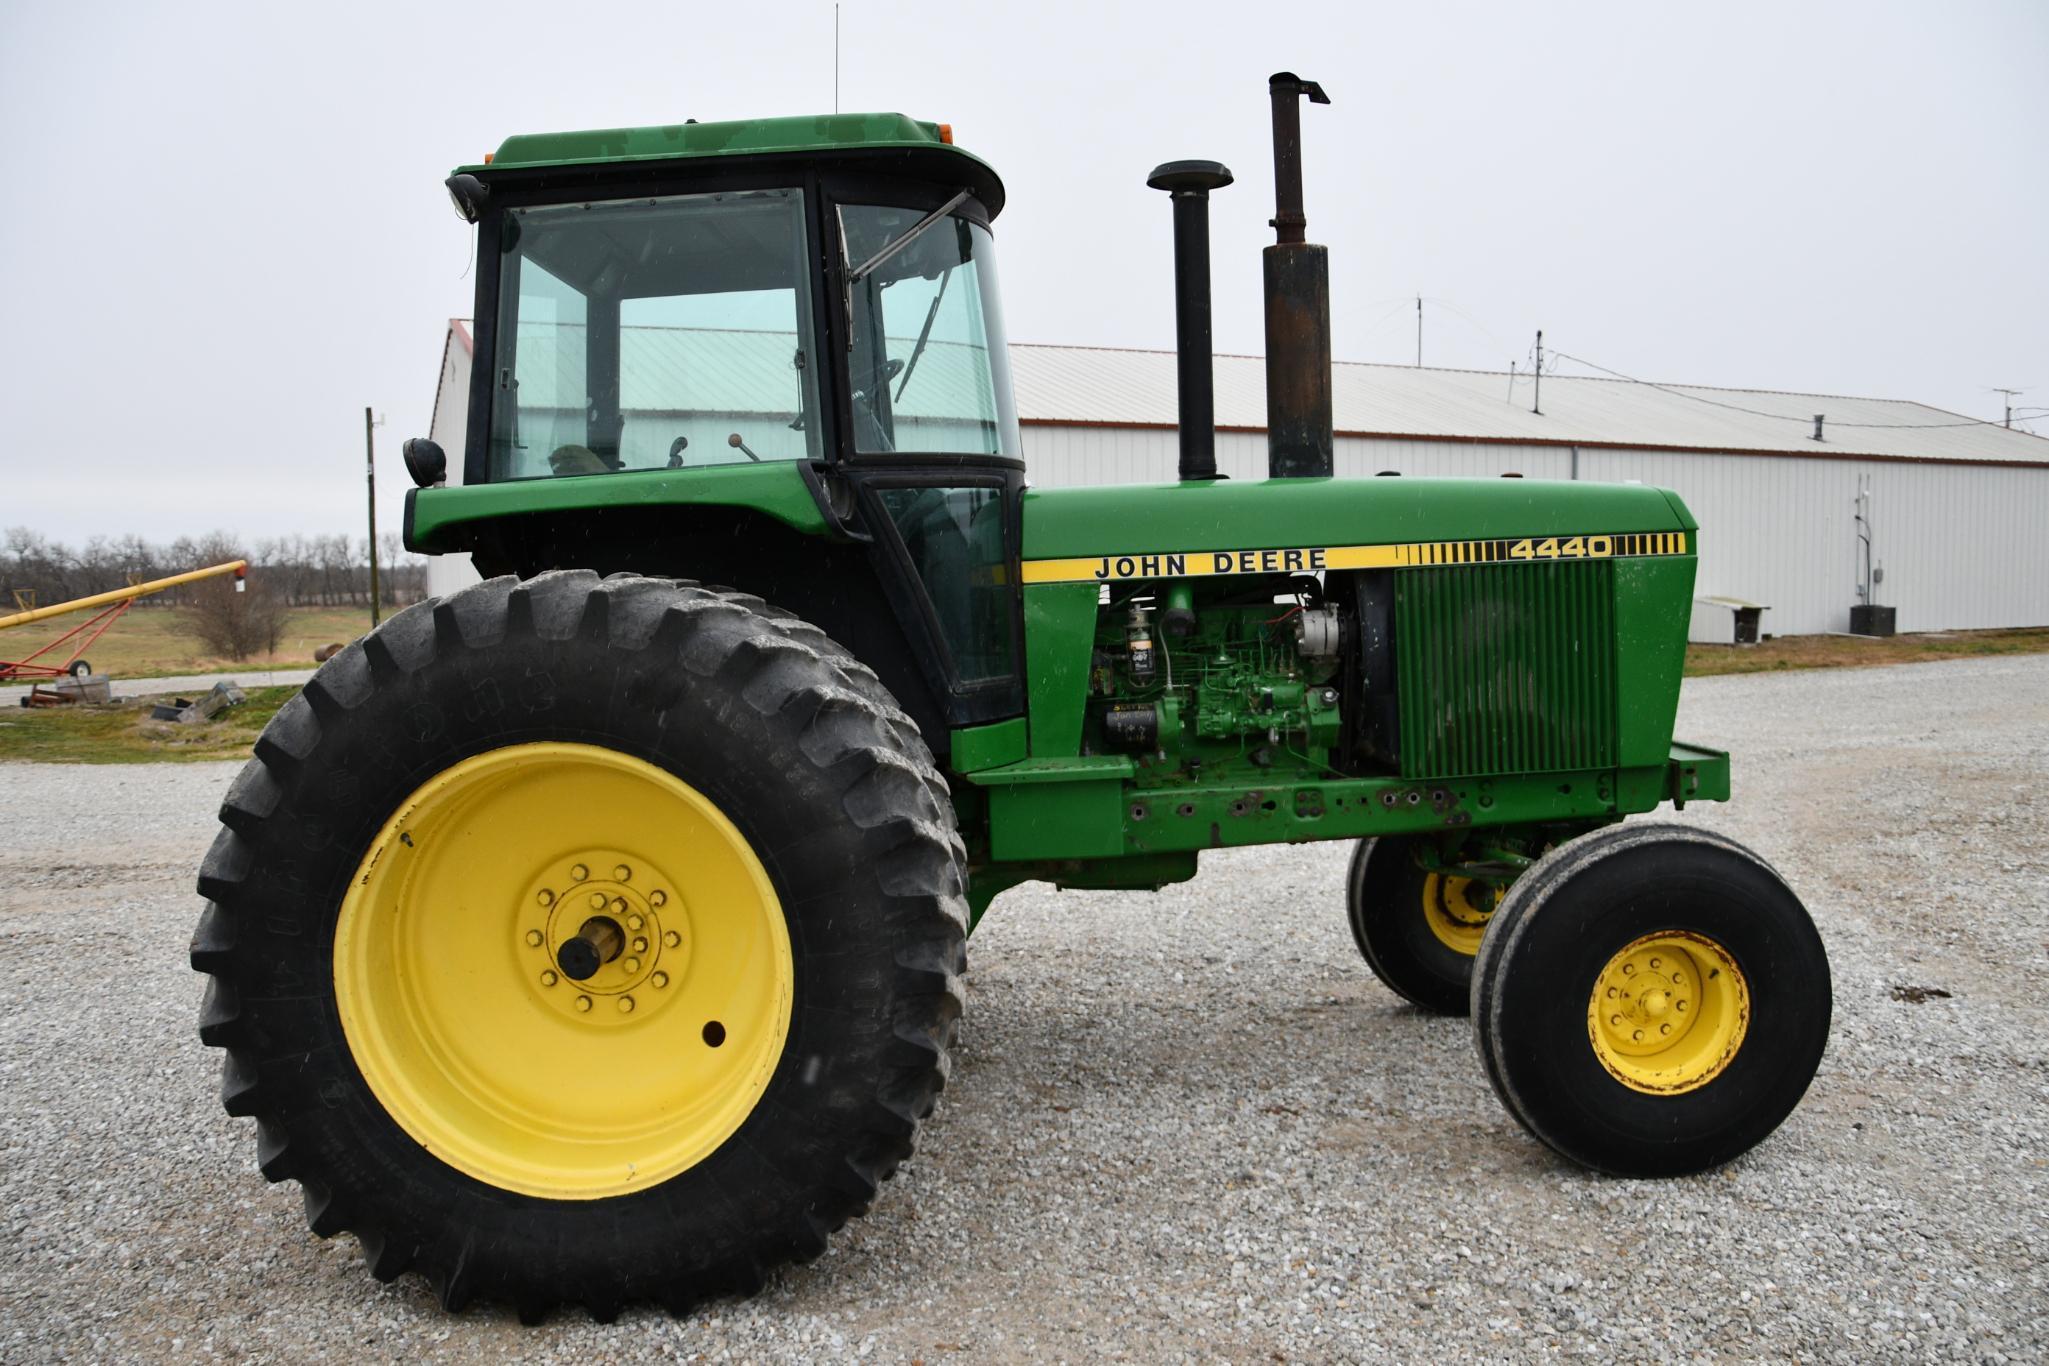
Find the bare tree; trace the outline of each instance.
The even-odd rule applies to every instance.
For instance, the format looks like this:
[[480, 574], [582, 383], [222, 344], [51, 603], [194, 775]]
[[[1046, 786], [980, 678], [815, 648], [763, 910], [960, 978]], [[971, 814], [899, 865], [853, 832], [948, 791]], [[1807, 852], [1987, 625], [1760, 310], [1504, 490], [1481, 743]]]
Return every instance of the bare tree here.
[[[343, 535], [281, 537], [258, 542], [246, 556], [237, 539], [223, 532], [181, 537], [165, 545], [154, 545], [133, 534], [114, 539], [96, 536], [77, 552], [24, 526], [0, 532], [0, 607], [10, 607], [17, 589], [44, 606], [241, 557], [251, 560], [251, 584], [289, 607], [363, 605], [368, 601], [367, 544], [360, 538]], [[425, 558], [404, 551], [394, 535], [379, 541], [380, 591], [386, 609], [402, 606], [425, 596]], [[198, 602], [198, 587], [186, 585], [143, 600], [153, 608], [181, 607]]]
[[228, 577], [218, 577], [191, 584], [190, 620], [195, 634], [212, 654], [240, 661], [257, 654], [273, 654], [281, 643], [290, 610], [283, 596], [259, 582], [239, 584], [245, 591], [237, 592], [238, 581]]

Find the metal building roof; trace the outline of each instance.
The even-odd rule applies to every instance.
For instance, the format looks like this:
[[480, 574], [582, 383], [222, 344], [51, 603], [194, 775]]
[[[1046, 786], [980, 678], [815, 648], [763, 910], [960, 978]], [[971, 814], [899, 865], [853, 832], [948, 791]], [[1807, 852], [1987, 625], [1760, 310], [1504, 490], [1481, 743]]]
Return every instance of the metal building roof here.
[[[626, 325], [620, 329], [621, 406], [628, 411], [677, 411], [789, 414], [801, 406], [797, 332]], [[985, 349], [943, 339], [929, 339], [915, 371], [894, 381], [893, 411], [913, 418], [995, 420]], [[520, 326], [519, 395], [524, 407], [582, 409], [587, 391], [583, 324], [534, 323]], [[900, 354], [912, 351], [914, 338], [891, 338]]]
[[[2049, 440], [1908, 401], [1716, 388], [1546, 374], [1542, 380], [1542, 415], [1531, 412], [1532, 384], [1526, 375], [1512, 383], [1505, 373], [1340, 362], [1334, 366], [1334, 424], [1339, 434], [1430, 439], [2038, 465], [2049, 464]], [[1173, 428], [1178, 418], [1174, 353], [1013, 343], [1011, 352], [1020, 417], [1025, 423]], [[1263, 358], [1221, 354], [1215, 358], [1217, 427], [1261, 432], [1266, 425]], [[1825, 414], [1822, 441], [1812, 440], [1814, 415]]]
[[[1340, 435], [1457, 441], [2049, 466], [2049, 439], [1908, 401], [1717, 388], [1547, 374], [1542, 382], [1542, 415], [1531, 412], [1532, 384], [1504, 373], [1341, 362], [1334, 366], [1334, 426]], [[795, 398], [777, 383], [789, 375], [796, 334], [637, 327], [627, 329], [622, 384], [626, 408], [784, 409]], [[1025, 424], [1171, 429], [1178, 424], [1174, 353], [1013, 343], [1010, 349], [1019, 416]], [[947, 417], [981, 413], [981, 359], [965, 346], [934, 340], [899, 409], [910, 417]], [[1265, 430], [1264, 361], [1259, 356], [1219, 355], [1215, 359], [1217, 426], [1223, 430]], [[566, 355], [561, 395], [550, 381], [558, 367], [538, 354], [564, 346], [564, 336], [523, 335], [522, 399], [533, 406], [581, 405], [582, 357]], [[1822, 442], [1811, 438], [1816, 413], [1825, 414]]]

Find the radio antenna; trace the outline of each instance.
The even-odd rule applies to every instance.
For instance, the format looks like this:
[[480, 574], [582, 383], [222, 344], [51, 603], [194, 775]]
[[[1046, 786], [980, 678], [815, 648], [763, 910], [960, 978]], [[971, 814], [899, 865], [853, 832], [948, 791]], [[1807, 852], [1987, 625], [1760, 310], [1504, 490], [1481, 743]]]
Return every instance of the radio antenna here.
[[834, 8], [834, 46], [833, 51], [834, 73], [834, 110], [835, 116], [839, 111], [840, 94], [839, 89], [840, 49], [840, 4], [836, 1]]

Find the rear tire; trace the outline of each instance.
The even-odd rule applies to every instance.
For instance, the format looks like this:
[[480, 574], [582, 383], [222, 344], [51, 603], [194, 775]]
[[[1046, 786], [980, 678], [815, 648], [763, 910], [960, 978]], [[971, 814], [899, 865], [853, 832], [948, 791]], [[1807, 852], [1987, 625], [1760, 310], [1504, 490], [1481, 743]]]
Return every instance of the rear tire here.
[[92, 671], [89, 661], [81, 658], [71, 662], [67, 667], [67, 671], [72, 678], [81, 679], [90, 675]]
[[1346, 875], [1348, 917], [1358, 949], [1378, 979], [1399, 995], [1426, 1010], [1445, 1015], [1465, 1015], [1469, 1010], [1472, 965], [1490, 912], [1467, 898], [1469, 893], [1487, 894], [1486, 885], [1422, 869], [1414, 859], [1415, 841], [1405, 836], [1389, 836], [1359, 841]]
[[1794, 1110], [1817, 1070], [1827, 1043], [1833, 999], [1825, 949], [1807, 911], [1772, 868], [1746, 847], [1696, 827], [1635, 823], [1604, 828], [1556, 848], [1516, 882], [1493, 917], [1474, 968], [1472, 1008], [1476, 1042], [1490, 1080], [1505, 1106], [1534, 1137], [1579, 1164], [1622, 1177], [1666, 1177], [1702, 1172], [1733, 1160], [1772, 1133]]
[[[712, 1295], [755, 1292], [773, 1267], [815, 1257], [906, 1157], [947, 1076], [965, 969], [964, 862], [943, 783], [886, 702], [810, 629], [741, 597], [678, 582], [573, 571], [491, 581], [405, 611], [331, 660], [267, 728], [222, 807], [224, 826], [200, 873], [207, 906], [192, 945], [193, 967], [209, 975], [201, 1039], [227, 1050], [222, 1097], [229, 1114], [255, 1116], [262, 1174], [301, 1183], [314, 1233], [355, 1232], [378, 1280], [419, 1271], [451, 1310], [479, 1297], [512, 1304], [527, 1322], [570, 1302], [607, 1321], [627, 1303], [652, 1298], [679, 1312]], [[615, 903], [657, 884], [618, 918], [646, 918], [653, 952], [681, 929], [672, 981], [637, 963], [637, 986], [556, 969], [555, 921], [536, 909], [535, 884], [565, 905], [609, 878]], [[673, 1172], [579, 1166], [593, 1131], [631, 1145], [701, 1098], [667, 1056], [734, 1057], [750, 1038], [768, 1038], [762, 1062], [700, 1087], [732, 1120], [688, 1130], [666, 1149]], [[760, 871], [766, 930], [734, 973], [690, 973], [726, 932], [723, 893], [691, 900], [701, 850]], [[631, 803], [562, 800], [586, 768], [668, 791], [732, 838], [678, 850], [633, 827]], [[764, 981], [752, 1034], [677, 1012], [688, 992], [749, 971]], [[534, 1064], [509, 1043], [532, 1036], [558, 1046], [538, 1111], [491, 1111], [489, 1088], [461, 1089], [478, 1066], [509, 1090], [533, 1078]], [[592, 1097], [591, 1077], [615, 1075], [618, 1122], [607, 1130], [589, 1106], [547, 1110], [548, 1094]], [[465, 915], [484, 929], [441, 956], [403, 957]], [[685, 1047], [633, 1053], [629, 1042], [675, 1015]], [[404, 1025], [417, 1001], [446, 1011], [454, 1041]], [[519, 801], [539, 763], [542, 820]], [[445, 970], [450, 989], [394, 986]], [[479, 1022], [465, 1021], [459, 1003], [474, 988]], [[421, 971], [379, 972], [377, 955]], [[410, 1089], [453, 1101], [415, 1106]], [[433, 823], [436, 800], [463, 815]]]

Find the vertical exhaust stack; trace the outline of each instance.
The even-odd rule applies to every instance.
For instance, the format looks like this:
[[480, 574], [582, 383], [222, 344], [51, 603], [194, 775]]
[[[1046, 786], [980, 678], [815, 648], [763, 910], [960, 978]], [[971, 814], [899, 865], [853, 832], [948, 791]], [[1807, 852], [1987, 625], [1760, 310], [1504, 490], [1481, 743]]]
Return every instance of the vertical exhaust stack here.
[[1215, 459], [1213, 356], [1208, 192], [1233, 184], [1231, 172], [1218, 162], [1185, 159], [1160, 165], [1148, 176], [1148, 186], [1171, 194], [1174, 222], [1179, 449], [1179, 477], [1183, 482], [1219, 480]]
[[1329, 477], [1334, 473], [1328, 249], [1307, 242], [1302, 196], [1300, 98], [1320, 105], [1330, 102], [1319, 85], [1283, 71], [1270, 77], [1274, 142], [1277, 213], [1271, 223], [1277, 233], [1276, 244], [1264, 250], [1266, 369], [1269, 441], [1269, 477]]

